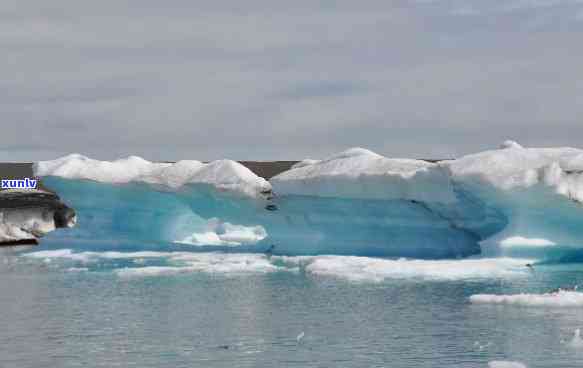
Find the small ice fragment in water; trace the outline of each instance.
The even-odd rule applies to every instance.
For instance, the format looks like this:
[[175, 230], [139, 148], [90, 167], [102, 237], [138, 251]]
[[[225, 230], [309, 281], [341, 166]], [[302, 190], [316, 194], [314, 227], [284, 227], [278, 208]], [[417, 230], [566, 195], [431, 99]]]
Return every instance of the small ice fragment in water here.
[[491, 368], [526, 368], [528, 367], [524, 364], [519, 362], [503, 361], [492, 361], [488, 363], [488, 367]]
[[482, 351], [487, 348], [493, 345], [491, 342], [487, 342], [486, 344], [482, 345], [479, 341], [475, 341], [473, 346], [479, 350], [480, 351]]
[[301, 342], [305, 335], [306, 334], [302, 331], [296, 338], [296, 340], [298, 344], [301, 343]]
[[569, 347], [575, 348], [578, 349], [582, 349], [583, 347], [583, 340], [580, 335], [580, 329], [576, 329], [572, 340], [568, 343]]

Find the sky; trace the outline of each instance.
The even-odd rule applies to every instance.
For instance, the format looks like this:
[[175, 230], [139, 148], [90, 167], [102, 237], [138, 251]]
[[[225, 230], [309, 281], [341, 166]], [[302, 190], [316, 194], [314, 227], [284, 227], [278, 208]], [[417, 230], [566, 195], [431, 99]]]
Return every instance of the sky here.
[[496, 147], [504, 140], [513, 139], [525, 146], [583, 146], [583, 0], [531, 0], [303, 1], [250, 0], [246, 1], [150, 0], [52, 0], [0, 0], [0, 161], [36, 161], [76, 152], [103, 160], [136, 154], [150, 160], [215, 159], [264, 160], [322, 158], [356, 145], [390, 157], [449, 158]]

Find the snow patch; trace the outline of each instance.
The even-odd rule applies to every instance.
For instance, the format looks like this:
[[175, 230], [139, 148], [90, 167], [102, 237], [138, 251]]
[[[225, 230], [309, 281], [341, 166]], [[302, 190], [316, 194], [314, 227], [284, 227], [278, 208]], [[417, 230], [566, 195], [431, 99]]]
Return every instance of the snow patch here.
[[76, 273], [87, 272], [89, 269], [85, 267], [71, 267], [66, 270], [66, 272], [72, 273]]

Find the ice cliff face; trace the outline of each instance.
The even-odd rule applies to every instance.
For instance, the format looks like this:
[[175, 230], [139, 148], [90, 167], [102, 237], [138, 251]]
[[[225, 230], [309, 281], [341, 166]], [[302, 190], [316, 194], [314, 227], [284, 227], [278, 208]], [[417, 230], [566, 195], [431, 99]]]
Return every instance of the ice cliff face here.
[[[428, 258], [468, 256], [482, 251], [499, 253], [534, 252], [583, 248], [583, 208], [583, 151], [570, 148], [526, 149], [515, 142], [507, 141], [499, 149], [466, 156], [456, 160], [436, 163], [406, 159], [390, 159], [361, 148], [354, 148], [322, 160], [305, 160], [267, 182], [236, 162], [224, 160], [206, 164], [196, 161], [182, 161], [175, 164], [152, 163], [136, 157], [110, 162], [96, 161], [76, 154], [53, 161], [40, 162], [35, 165], [35, 175], [42, 176], [45, 184], [59, 193], [79, 212], [80, 226], [66, 235], [76, 240], [168, 245], [177, 243], [193, 247], [273, 252], [283, 254], [344, 254]], [[60, 242], [65, 235], [57, 234]]]

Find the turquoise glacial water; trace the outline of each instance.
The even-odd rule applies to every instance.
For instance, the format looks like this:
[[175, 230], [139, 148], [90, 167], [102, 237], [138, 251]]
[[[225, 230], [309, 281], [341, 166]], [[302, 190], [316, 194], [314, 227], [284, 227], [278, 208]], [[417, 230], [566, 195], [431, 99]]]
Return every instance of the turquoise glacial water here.
[[[522, 362], [528, 367], [583, 367], [583, 350], [570, 345], [575, 329], [583, 326], [583, 307], [540, 307], [511, 305], [471, 304], [468, 298], [475, 294], [544, 293], [558, 287], [574, 286], [583, 283], [583, 264], [536, 265], [533, 272], [518, 263], [469, 264], [462, 261], [425, 261], [421, 264], [403, 260], [377, 264], [378, 259], [346, 257], [296, 258], [214, 253], [119, 253], [67, 251], [53, 245], [24, 252], [5, 251], [0, 257], [0, 367], [392, 367], [396, 368], [443, 367], [485, 367], [494, 360]], [[390, 273], [381, 267], [394, 267]]]

